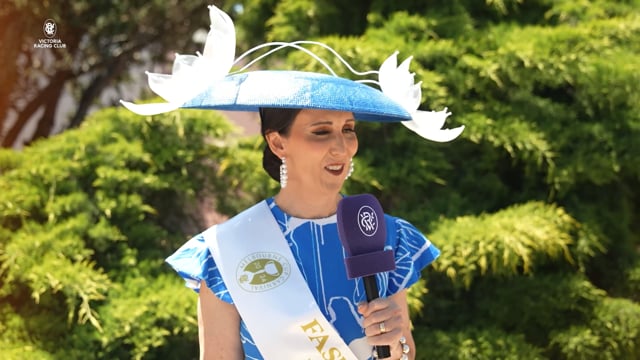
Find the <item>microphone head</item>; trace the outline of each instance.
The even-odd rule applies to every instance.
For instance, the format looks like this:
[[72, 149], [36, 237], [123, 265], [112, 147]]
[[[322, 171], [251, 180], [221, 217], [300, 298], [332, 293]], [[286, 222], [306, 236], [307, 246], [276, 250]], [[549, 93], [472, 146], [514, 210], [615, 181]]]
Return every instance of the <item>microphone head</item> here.
[[344, 248], [349, 256], [361, 255], [372, 252], [380, 251], [384, 248], [386, 237], [386, 224], [384, 220], [384, 214], [381, 205], [375, 197], [369, 194], [363, 194], [345, 197], [339, 201], [337, 208], [337, 221], [339, 236]]
[[349, 278], [361, 277], [395, 269], [395, 258], [392, 250], [384, 250], [387, 236], [385, 216], [380, 204], [374, 196], [369, 194], [362, 194], [345, 197], [338, 202], [337, 213], [337, 225], [340, 240], [347, 254], [345, 261]]

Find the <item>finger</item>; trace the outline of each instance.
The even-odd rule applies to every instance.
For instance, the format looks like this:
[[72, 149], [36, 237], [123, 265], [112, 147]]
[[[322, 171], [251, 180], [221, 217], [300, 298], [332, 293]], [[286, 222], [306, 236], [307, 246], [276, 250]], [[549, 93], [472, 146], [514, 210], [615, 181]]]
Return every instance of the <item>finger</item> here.
[[368, 313], [368, 303], [366, 302], [361, 302], [359, 303], [358, 304], [357, 311], [362, 315], [364, 316], [364, 313]]
[[368, 302], [363, 302], [358, 305], [358, 310], [362, 315], [366, 317], [370, 315], [370, 314], [374, 312], [383, 310], [392, 306], [396, 306], [395, 303], [385, 298], [378, 298]]
[[381, 321], [373, 323], [364, 327], [365, 335], [369, 337], [373, 337], [383, 335], [397, 330], [402, 331], [402, 323], [400, 317], [391, 317]]
[[367, 336], [367, 340], [368, 344], [372, 346], [379, 345], [389, 345], [394, 344], [399, 341], [402, 336], [402, 330], [398, 328], [394, 328], [384, 333], [381, 333], [377, 330], [370, 330], [373, 332], [378, 332], [377, 335]]
[[393, 319], [397, 322], [402, 322], [402, 315], [401, 311], [398, 307], [394, 306], [389, 306], [384, 308], [371, 312], [367, 315], [363, 315], [363, 319], [362, 326], [366, 328], [384, 321], [389, 321], [389, 319]]

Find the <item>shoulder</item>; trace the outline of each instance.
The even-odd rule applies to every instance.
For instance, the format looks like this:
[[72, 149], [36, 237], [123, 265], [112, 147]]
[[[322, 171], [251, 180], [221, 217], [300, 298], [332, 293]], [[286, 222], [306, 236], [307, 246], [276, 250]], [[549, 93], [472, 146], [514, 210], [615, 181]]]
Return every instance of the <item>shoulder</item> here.
[[259, 215], [263, 215], [269, 213], [270, 205], [267, 200], [262, 200], [249, 207], [225, 221], [206, 230], [201, 234], [203, 234], [215, 227], [225, 227], [249, 220], [254, 216]]
[[437, 258], [440, 254], [440, 250], [425, 236], [423, 232], [410, 222], [404, 219], [385, 214], [387, 229], [387, 244], [396, 250], [397, 255], [407, 256], [417, 263], [421, 268], [429, 264]]
[[385, 217], [387, 232], [389, 235], [393, 235], [399, 237], [407, 238], [408, 237], [415, 237], [423, 239], [428, 241], [423, 233], [414, 225], [406, 220], [402, 218], [393, 216], [385, 213]]
[[414, 284], [419, 278], [423, 269], [434, 261], [440, 254], [439, 249], [431, 243], [429, 239], [415, 226], [404, 219], [388, 215], [385, 216], [387, 227], [387, 247], [394, 250], [396, 265], [396, 269], [390, 273], [389, 289], [389, 293], [393, 294]]

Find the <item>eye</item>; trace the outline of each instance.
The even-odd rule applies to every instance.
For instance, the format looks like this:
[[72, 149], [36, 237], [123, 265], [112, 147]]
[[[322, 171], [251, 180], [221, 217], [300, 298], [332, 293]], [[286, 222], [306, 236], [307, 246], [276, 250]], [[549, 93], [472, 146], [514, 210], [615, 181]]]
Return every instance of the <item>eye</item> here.
[[315, 135], [322, 136], [322, 135], [326, 135], [330, 133], [330, 131], [326, 130], [318, 130], [311, 132]]
[[356, 131], [354, 126], [347, 126], [343, 128], [343, 132], [348, 133], [355, 133]]

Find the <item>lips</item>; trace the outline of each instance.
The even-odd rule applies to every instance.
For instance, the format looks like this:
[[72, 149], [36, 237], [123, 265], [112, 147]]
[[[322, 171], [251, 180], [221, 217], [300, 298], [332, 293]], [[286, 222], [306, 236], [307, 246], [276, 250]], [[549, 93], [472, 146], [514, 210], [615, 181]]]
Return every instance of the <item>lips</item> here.
[[341, 175], [344, 169], [344, 164], [333, 164], [331, 165], [325, 166], [325, 169], [332, 174], [338, 176], [336, 175]]

